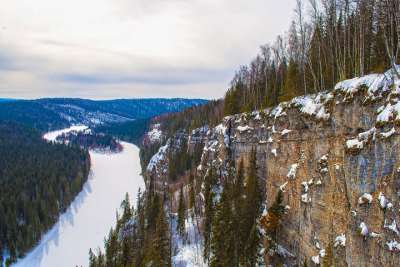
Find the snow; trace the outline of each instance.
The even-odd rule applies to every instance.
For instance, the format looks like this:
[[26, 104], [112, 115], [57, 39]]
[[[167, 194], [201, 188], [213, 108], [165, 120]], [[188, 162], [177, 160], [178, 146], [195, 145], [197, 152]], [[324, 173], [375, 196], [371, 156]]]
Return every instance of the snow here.
[[346, 141], [346, 147], [349, 149], [355, 149], [353, 148], [362, 149], [363, 147], [364, 143], [359, 141], [358, 138], [354, 138], [356, 139], [351, 139]]
[[82, 125], [74, 125], [76, 126], [71, 126], [71, 127], [60, 130], [49, 132], [43, 135], [43, 139], [44, 139], [50, 142], [55, 142], [57, 137], [63, 134], [65, 134], [71, 132], [82, 132], [89, 129], [87, 128], [89, 127]]
[[374, 141], [375, 137], [376, 129], [377, 128], [373, 127], [371, 129], [364, 132], [359, 133], [358, 135], [358, 139], [362, 141], [368, 141], [371, 137], [371, 135]]
[[346, 141], [346, 148], [349, 149], [362, 149], [364, 146], [369, 140], [371, 137], [374, 141], [375, 139], [376, 128], [374, 127], [372, 127], [372, 128], [364, 132], [358, 134], [357, 138], [351, 139]]
[[366, 237], [367, 236], [368, 236], [369, 231], [367, 225], [363, 222], [361, 222], [359, 226], [360, 232], [360, 234]]
[[221, 124], [220, 124], [215, 127], [216, 134], [217, 133], [224, 136], [224, 142], [225, 146], [229, 146], [229, 135], [227, 133], [227, 127], [225, 125]]
[[385, 209], [386, 208], [388, 207], [388, 201], [382, 192], [380, 192], [379, 195], [378, 200], [380, 204], [381, 208]]
[[297, 162], [296, 164], [292, 164], [287, 175], [287, 177], [291, 179], [295, 179], [296, 178], [296, 174], [298, 166]]
[[385, 219], [384, 224], [384, 228], [388, 229], [397, 234], [398, 235], [400, 235], [399, 231], [397, 227], [396, 221], [394, 219], [393, 222], [391, 224], [387, 224]]
[[340, 235], [335, 238], [334, 247], [340, 246], [345, 247], [346, 245], [346, 238], [344, 233]]
[[282, 129], [281, 135], [283, 136], [291, 132], [293, 130], [285, 129], [283, 131]]
[[170, 144], [168, 140], [167, 144], [159, 148], [158, 152], [152, 156], [147, 167], [148, 172], [149, 171], [152, 171], [160, 161], [165, 160], [167, 151], [169, 144]]
[[283, 192], [285, 192], [285, 187], [287, 186], [288, 182], [286, 182], [280, 186], [280, 190]]
[[392, 129], [387, 132], [380, 133], [382, 134], [380, 135], [384, 138], [388, 138], [394, 134], [396, 133], [396, 131], [394, 127]]
[[301, 110], [300, 111], [300, 112], [313, 116], [314, 116], [318, 119], [321, 119], [326, 120], [330, 118], [330, 113], [326, 112], [323, 99], [326, 95], [327, 94], [322, 93], [317, 95], [312, 95], [302, 96], [294, 98], [291, 102], [292, 103]]
[[304, 189], [304, 193], [307, 193], [309, 188], [309, 184], [307, 182], [303, 182], [301, 183]]
[[272, 149], [271, 152], [276, 158], [277, 156], [277, 149]]
[[318, 255], [314, 256], [311, 257], [312, 262], [313, 262], [317, 265], [321, 264], [320, 263], [320, 258], [326, 257], [325, 256], [325, 249], [322, 249], [320, 250]]
[[271, 114], [274, 118], [275, 119], [279, 118], [279, 117], [284, 115], [287, 114], [283, 112], [283, 104], [285, 103], [280, 103], [279, 105], [274, 108], [271, 112]]
[[204, 263], [203, 254], [202, 236], [200, 232], [198, 227], [199, 223], [197, 217], [188, 216], [185, 222], [185, 232], [186, 238], [183, 238], [177, 233], [176, 228], [177, 220], [175, 215], [172, 219], [172, 230], [173, 228], [172, 241], [173, 250], [177, 253], [172, 257], [173, 267], [204, 267], [208, 266]]
[[393, 119], [397, 119], [396, 120], [400, 119], [400, 102], [398, 102], [394, 104], [388, 103], [384, 106], [378, 109], [378, 113], [376, 121], [379, 122], [387, 122]]
[[373, 199], [372, 195], [368, 193], [364, 193], [363, 195], [359, 197], [358, 202], [361, 205], [366, 203], [371, 204]]
[[162, 137], [162, 131], [160, 129], [160, 124], [154, 124], [152, 127], [151, 131], [148, 132], [147, 135], [151, 143], [160, 142]]
[[395, 240], [392, 240], [386, 243], [387, 247], [388, 245], [389, 251], [400, 251], [400, 243]]
[[253, 130], [253, 128], [247, 125], [245, 126], [238, 126], [237, 128], [240, 133]]
[[13, 267], [55, 267], [88, 266], [88, 252], [90, 248], [95, 249], [104, 245], [104, 237], [109, 232], [110, 228], [115, 226], [116, 220], [115, 213], [128, 190], [131, 200], [135, 200], [137, 192], [140, 187], [144, 188], [144, 184], [143, 179], [140, 174], [141, 170], [139, 155], [139, 148], [130, 143], [121, 143], [124, 148], [121, 153], [113, 154], [102, 154], [90, 152], [92, 164], [91, 169], [91, 176], [66, 212], [60, 216], [59, 220], [42, 238], [39, 244], [30, 252], [24, 258], [19, 260]]
[[383, 91], [389, 90], [391, 83], [391, 79], [385, 74], [371, 74], [362, 77], [358, 77], [342, 81], [335, 85], [335, 89], [346, 93], [352, 96], [362, 86], [366, 86], [368, 89], [368, 94], [372, 95], [376, 92], [381, 89]]
[[370, 233], [370, 237], [374, 238], [382, 236], [378, 233], [372, 232]]
[[319, 255], [315, 255], [317, 256], [312, 256], [311, 259], [314, 264], [319, 265], [320, 263]]
[[327, 155], [323, 155], [320, 159], [320, 161], [327, 161], [328, 159]]
[[269, 143], [273, 143], [273, 138], [271, 137], [269, 137], [267, 141]]

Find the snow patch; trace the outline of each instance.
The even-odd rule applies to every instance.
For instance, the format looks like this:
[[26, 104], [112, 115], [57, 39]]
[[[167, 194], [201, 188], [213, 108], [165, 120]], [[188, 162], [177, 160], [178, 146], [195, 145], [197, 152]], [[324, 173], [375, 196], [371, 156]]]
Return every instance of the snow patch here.
[[88, 126], [82, 125], [75, 125], [68, 128], [63, 129], [55, 131], [49, 132], [43, 135], [43, 139], [44, 139], [50, 142], [56, 142], [57, 137], [58, 137], [63, 134], [66, 134], [72, 132], [82, 132], [88, 130], [89, 130]]
[[240, 133], [250, 131], [254, 129], [254, 128], [251, 127], [247, 125], [245, 126], [238, 126], [237, 129]]
[[288, 178], [291, 179], [295, 179], [296, 177], [296, 173], [299, 165], [296, 163], [294, 164], [292, 164], [287, 175]]
[[395, 240], [392, 240], [386, 243], [386, 244], [388, 247], [389, 251], [398, 251], [396, 252], [400, 251], [400, 243]]
[[361, 222], [359, 226], [360, 232], [360, 233], [362, 236], [367, 237], [369, 232], [367, 225], [363, 222]]
[[340, 235], [335, 238], [334, 247], [340, 246], [345, 247], [346, 245], [346, 237], [344, 233]]
[[364, 193], [363, 195], [359, 197], [358, 202], [361, 205], [366, 203], [371, 204], [373, 199], [372, 195], [368, 193]]

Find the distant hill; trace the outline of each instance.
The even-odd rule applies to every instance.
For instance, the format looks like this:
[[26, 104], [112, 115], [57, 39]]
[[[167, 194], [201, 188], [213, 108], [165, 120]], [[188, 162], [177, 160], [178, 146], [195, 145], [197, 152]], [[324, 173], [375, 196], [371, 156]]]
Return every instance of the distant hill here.
[[0, 104], [1, 102], [5, 102], [18, 101], [16, 99], [6, 98], [0, 98]]
[[98, 101], [83, 99], [57, 98], [47, 98], [49, 99], [27, 100], [12, 101], [6, 100], [0, 101], [0, 121], [12, 121], [24, 124], [35, 128], [42, 132], [68, 126], [72, 124], [84, 124], [90, 126], [96, 126], [133, 121], [139, 119], [147, 119], [161, 114], [181, 111], [186, 108], [206, 103], [208, 100], [196, 99], [163, 99], [159, 98], [151, 99], [127, 99], [105, 100]]

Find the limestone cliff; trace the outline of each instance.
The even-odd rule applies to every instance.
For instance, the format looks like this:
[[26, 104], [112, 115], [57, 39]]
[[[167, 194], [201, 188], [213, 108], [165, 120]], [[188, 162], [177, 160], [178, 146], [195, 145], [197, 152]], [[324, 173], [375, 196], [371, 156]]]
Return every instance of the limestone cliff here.
[[[400, 211], [400, 147], [400, 83], [392, 78], [392, 74], [389, 70], [386, 74], [375, 74], [341, 82], [331, 92], [297, 98], [273, 108], [245, 114], [239, 114], [226, 117], [221, 124], [214, 128], [198, 130], [188, 135], [177, 135], [177, 139], [189, 143], [189, 149], [196, 141], [205, 144], [201, 162], [196, 171], [197, 183], [201, 187], [202, 179], [210, 166], [217, 166], [222, 180], [228, 155], [232, 156], [237, 163], [242, 158], [246, 165], [251, 151], [255, 147], [257, 154], [258, 178], [262, 182], [267, 206], [270, 205], [279, 189], [283, 191], [286, 210], [280, 233], [279, 243], [286, 252], [282, 256], [287, 264], [291, 266], [302, 265], [305, 261], [310, 265], [319, 265], [329, 249], [336, 266], [400, 266]], [[146, 177], [152, 177], [159, 187], [168, 187], [173, 194], [179, 187], [168, 183], [166, 176], [166, 157], [162, 156], [177, 143], [170, 140], [153, 158], [147, 169]], [[196, 203], [201, 209], [202, 199], [198, 194]], [[188, 182], [184, 177], [179, 182], [184, 185]]]

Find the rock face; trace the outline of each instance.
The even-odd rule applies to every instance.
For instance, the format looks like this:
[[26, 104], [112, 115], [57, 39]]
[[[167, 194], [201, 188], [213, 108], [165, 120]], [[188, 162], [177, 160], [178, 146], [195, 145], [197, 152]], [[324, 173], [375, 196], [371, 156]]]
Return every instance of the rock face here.
[[224, 175], [224, 168], [228, 155], [232, 155], [237, 164], [241, 158], [247, 165], [252, 148], [257, 150], [258, 177], [264, 186], [264, 190], [267, 206], [271, 205], [278, 191], [284, 191], [284, 205], [288, 206], [280, 231], [279, 244], [292, 255], [284, 259], [289, 266], [302, 265], [306, 262], [311, 266], [321, 264], [326, 256], [332, 258], [334, 266], [399, 266], [400, 262], [400, 180], [400, 161], [399, 157], [400, 133], [400, 83], [391, 78], [391, 71], [380, 75], [371, 75], [339, 83], [332, 92], [297, 98], [271, 109], [226, 117], [221, 124], [203, 134], [204, 138], [188, 139], [206, 143], [201, 162], [197, 170], [198, 184], [211, 165], [219, 167], [222, 179]]

